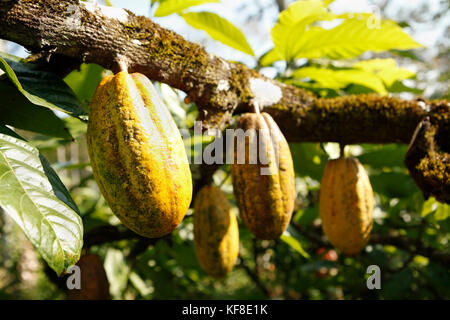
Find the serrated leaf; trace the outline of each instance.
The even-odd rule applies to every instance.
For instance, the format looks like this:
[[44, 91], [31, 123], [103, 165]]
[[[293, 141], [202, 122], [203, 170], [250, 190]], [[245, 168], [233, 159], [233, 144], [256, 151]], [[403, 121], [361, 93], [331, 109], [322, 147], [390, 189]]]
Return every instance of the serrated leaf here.
[[32, 103], [26, 98], [7, 80], [5, 79], [0, 80], [0, 95], [2, 98], [0, 101], [0, 105], [1, 115], [0, 122], [17, 128], [31, 131], [54, 137], [66, 139], [72, 139], [70, 134], [65, 125], [64, 121], [59, 118], [50, 110], [36, 105]]
[[300, 241], [293, 237], [291, 234], [294, 231], [290, 230], [293, 228], [290, 225], [287, 230], [281, 235], [280, 239], [286, 243], [292, 248], [305, 258], [310, 260], [310, 257], [308, 253], [304, 250], [302, 245], [301, 245]]
[[336, 70], [327, 68], [307, 67], [298, 69], [294, 73], [294, 77], [298, 79], [306, 78], [307, 77], [313, 80], [322, 88], [329, 88], [334, 90], [338, 90], [346, 87], [351, 84], [359, 84], [383, 95], [387, 93], [385, 86], [379, 77], [370, 72], [364, 70], [350, 69], [346, 69]]
[[[272, 29], [271, 32], [272, 39], [275, 47], [275, 50], [282, 59], [289, 61], [297, 56], [297, 52], [302, 49], [299, 45], [307, 26], [318, 20], [330, 20], [336, 18], [336, 16], [328, 11], [322, 0], [309, 0], [307, 1], [298, 1], [293, 3], [285, 10], [280, 13], [279, 20]], [[272, 58], [275, 58], [276, 54], [272, 54]], [[266, 62], [270, 61], [270, 59], [266, 58]]]
[[83, 240], [83, 226], [75, 205], [71, 199], [70, 195], [60, 181], [58, 177], [43, 157], [40, 156], [38, 150], [24, 141], [4, 134], [0, 134], [0, 188], [8, 191], [0, 193], [0, 205], [3, 209], [21, 228], [25, 234], [41, 255], [59, 275], [68, 267], [76, 263], [80, 256]]
[[389, 20], [381, 20], [378, 25], [373, 25], [374, 15], [366, 14], [356, 14], [356, 18], [352, 18], [346, 19], [336, 27], [331, 29], [326, 29], [316, 26], [312, 27], [303, 34], [297, 45], [299, 49], [296, 53], [295, 58], [311, 58], [348, 59], [359, 55], [367, 51], [379, 52], [394, 49], [400, 49], [402, 50], [423, 47], [416, 42], [394, 22]]
[[86, 116], [86, 112], [83, 109], [80, 102], [67, 84], [60, 78], [51, 72], [40, 70], [38, 65], [23, 62], [16, 58], [11, 60], [11, 56], [0, 53], [0, 68], [5, 72], [7, 77], [16, 88], [22, 94], [32, 103], [38, 106], [49, 108], [49, 109], [61, 111], [75, 117]]
[[354, 68], [360, 69], [374, 74], [380, 78], [387, 86], [392, 86], [395, 81], [400, 80], [406, 79], [414, 76], [416, 74], [412, 71], [404, 68], [398, 68], [394, 59], [390, 58], [388, 59], [376, 59], [361, 61], [353, 65]]
[[196, 6], [207, 3], [219, 3], [219, 0], [167, 0], [160, 3], [155, 13], [155, 17], [160, 17], [167, 16], [174, 13], [181, 13], [186, 9], [190, 7]]
[[235, 26], [227, 20], [214, 13], [208, 12], [192, 12], [190, 13], [186, 13], [181, 15], [189, 25], [195, 28], [206, 31], [212, 38], [235, 49], [250, 55], [254, 56], [253, 50], [247, 41], [243, 33]]

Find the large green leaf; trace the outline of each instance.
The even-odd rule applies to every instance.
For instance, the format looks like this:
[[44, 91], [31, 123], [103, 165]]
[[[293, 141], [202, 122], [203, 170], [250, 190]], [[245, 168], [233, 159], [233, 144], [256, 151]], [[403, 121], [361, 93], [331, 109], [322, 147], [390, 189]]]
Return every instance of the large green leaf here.
[[0, 67], [6, 74], [6, 76], [17, 89], [22, 94], [33, 104], [43, 107], [64, 112], [72, 116], [80, 117], [87, 114], [83, 109], [80, 102], [69, 87], [61, 78], [54, 74], [47, 71], [40, 70], [38, 65], [23, 62], [18, 58], [0, 53]]
[[392, 85], [388, 87], [388, 91], [392, 93], [406, 92], [410, 92], [416, 95], [420, 95], [423, 94], [424, 90], [425, 89], [420, 89], [412, 87], [407, 86], [401, 81], [395, 81]]
[[155, 17], [160, 17], [167, 16], [174, 13], [179, 13], [183, 12], [187, 8], [200, 5], [206, 3], [219, 3], [219, 0], [167, 0], [160, 3], [155, 13]]
[[102, 74], [105, 69], [97, 64], [82, 64], [79, 70], [75, 70], [65, 77], [64, 80], [74, 92], [77, 96], [83, 103], [87, 105], [91, 100], [94, 94], [96, 88], [102, 78]]
[[[271, 30], [272, 39], [275, 46], [275, 50], [281, 58], [288, 61], [296, 57], [298, 52], [301, 48], [299, 45], [301, 39], [308, 25], [317, 20], [327, 20], [334, 19], [336, 16], [328, 11], [322, 0], [309, 0], [307, 1], [297, 1], [290, 5], [287, 9], [280, 13], [279, 20]], [[266, 56], [265, 62], [270, 61]], [[277, 55], [273, 54], [273, 60]]]
[[308, 259], [310, 258], [309, 254], [305, 251], [299, 240], [295, 237], [294, 236], [296, 232], [294, 228], [290, 225], [288, 228], [283, 234], [280, 238], [282, 241], [286, 243], [292, 248], [305, 258]]
[[44, 158], [40, 156], [38, 150], [24, 141], [5, 134], [0, 134], [0, 188], [5, 191], [0, 194], [0, 205], [3, 209], [21, 228], [32, 243], [47, 262], [59, 275], [68, 267], [76, 263], [81, 253], [83, 230], [81, 219], [69, 194]]
[[3, 99], [0, 99], [0, 111], [1, 109], [0, 123], [10, 125], [14, 127], [39, 133], [50, 136], [68, 139], [72, 139], [72, 138], [63, 120], [58, 117], [50, 110], [36, 105], [32, 103], [24, 96], [7, 80], [5, 79], [0, 80], [0, 95]]
[[243, 33], [235, 26], [227, 20], [214, 13], [208, 12], [193, 12], [187, 13], [181, 15], [189, 25], [195, 28], [206, 31], [212, 38], [221, 42], [235, 49], [250, 55], [254, 56], [253, 50], [247, 41]]
[[304, 32], [296, 47], [300, 49], [295, 52], [295, 58], [316, 58], [345, 59], [355, 57], [369, 50], [377, 52], [394, 49], [399, 49], [403, 50], [421, 47], [421, 45], [416, 42], [394, 22], [389, 20], [381, 20], [378, 25], [372, 26], [373, 15], [365, 14], [357, 14], [356, 18], [352, 18], [346, 19], [336, 27], [331, 29], [326, 29], [321, 27], [315, 26]]
[[381, 94], [387, 94], [386, 89], [380, 77], [371, 72], [363, 70], [353, 69], [338, 69], [338, 70], [326, 68], [310, 67], [306, 67], [298, 69], [294, 73], [294, 77], [298, 79], [307, 78], [314, 80], [317, 85], [322, 88], [327, 88], [335, 90], [343, 89], [344, 88], [351, 84], [358, 84], [366, 87], [372, 89], [372, 90]]

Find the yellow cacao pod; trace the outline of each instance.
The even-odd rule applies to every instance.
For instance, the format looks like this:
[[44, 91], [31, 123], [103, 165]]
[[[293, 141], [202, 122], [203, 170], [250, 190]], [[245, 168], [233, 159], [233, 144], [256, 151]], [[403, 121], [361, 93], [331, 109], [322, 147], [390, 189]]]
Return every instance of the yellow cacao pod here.
[[374, 201], [372, 188], [368, 177], [363, 167], [357, 159], [349, 157], [330, 160], [325, 169], [321, 182], [319, 208], [323, 231], [333, 245], [343, 253], [349, 255], [354, 255], [359, 253], [365, 246], [369, 239], [373, 221], [372, 216]]
[[72, 289], [68, 290], [68, 298], [71, 300], [110, 300], [109, 283], [101, 260], [96, 254], [86, 254], [81, 256], [81, 257], [77, 264], [80, 269], [80, 289]]
[[138, 73], [119, 72], [115, 75], [105, 77], [98, 85], [91, 104], [87, 135], [87, 145], [94, 176], [104, 197], [114, 213], [126, 227], [143, 236], [152, 238], [161, 237], [173, 231], [182, 220], [190, 205], [192, 194], [192, 178], [184, 145], [179, 131], [171, 115], [148, 78]]
[[[241, 217], [245, 225], [257, 238], [270, 240], [279, 238], [289, 224], [295, 204], [295, 187], [293, 162], [288, 143], [277, 125], [270, 115], [264, 112], [260, 114], [248, 113], [241, 116], [238, 122], [238, 128], [249, 134], [243, 139], [238, 138], [239, 131], [236, 131], [235, 140], [234, 162], [231, 166], [234, 193]], [[242, 156], [246, 158], [242, 164]], [[257, 158], [255, 163], [255, 152]], [[252, 130], [256, 134], [251, 134]]]
[[233, 267], [237, 258], [239, 249], [239, 233], [237, 220], [233, 212], [230, 204], [225, 195], [218, 186], [205, 186], [197, 194], [194, 204], [194, 242], [196, 254], [200, 264], [205, 271], [211, 276], [219, 278], [225, 276]]

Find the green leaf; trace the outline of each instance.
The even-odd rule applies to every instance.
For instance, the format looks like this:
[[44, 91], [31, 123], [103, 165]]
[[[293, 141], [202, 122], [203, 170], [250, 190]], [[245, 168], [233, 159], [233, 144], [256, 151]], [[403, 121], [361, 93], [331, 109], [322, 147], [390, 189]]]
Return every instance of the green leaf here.
[[39, 155], [38, 150], [24, 141], [4, 134], [0, 134], [0, 189], [9, 191], [0, 193], [0, 205], [3, 209], [21, 228], [29, 239], [49, 265], [60, 275], [68, 267], [76, 263], [80, 256], [83, 240], [83, 228], [81, 219], [69, 194], [45, 159]]
[[296, 175], [301, 176], [308, 176], [318, 181], [320, 181], [325, 167], [328, 160], [327, 154], [320, 148], [318, 144], [310, 143], [289, 143], [290, 150], [294, 161], [294, 167]]
[[11, 59], [11, 56], [0, 53], [0, 68], [5, 72], [7, 77], [16, 88], [33, 104], [55, 110], [61, 111], [75, 117], [85, 116], [86, 114], [82, 107], [80, 102], [66, 83], [56, 75], [47, 71], [40, 70], [38, 65], [22, 62], [17, 59], [19, 58]]
[[186, 110], [184, 109], [185, 105], [183, 103], [175, 90], [169, 86], [163, 83], [162, 82], [159, 86], [162, 98], [172, 115], [178, 127], [185, 127], [186, 115]]
[[0, 95], [2, 98], [0, 101], [0, 108], [1, 112], [0, 123], [10, 125], [17, 128], [31, 131], [54, 137], [66, 139], [72, 139], [70, 134], [65, 125], [64, 121], [59, 118], [50, 110], [36, 105], [32, 103], [26, 98], [7, 80], [5, 79], [0, 80]]
[[71, 117], [67, 117], [62, 119], [66, 127], [74, 138], [77, 138], [87, 133], [87, 123], [79, 120], [79, 119]]
[[410, 92], [416, 95], [419, 95], [423, 93], [424, 91], [424, 89], [420, 89], [412, 87], [407, 86], [402, 83], [402, 81], [395, 81], [392, 85], [388, 87], [388, 91], [393, 93], [406, 92]]
[[271, 49], [260, 57], [259, 60], [259, 65], [264, 67], [272, 65], [273, 63], [278, 61], [283, 60], [283, 58], [281, 54], [276, 50], [275, 49]]
[[291, 235], [289, 229], [288, 230], [284, 232], [284, 234], [279, 238], [283, 241], [296, 251], [305, 258], [308, 259], [310, 258], [309, 254], [303, 249], [303, 247], [299, 241]]
[[338, 90], [346, 87], [351, 84], [358, 84], [366, 87], [372, 89], [372, 90], [381, 94], [388, 94], [383, 83], [379, 77], [372, 73], [364, 70], [346, 69], [336, 70], [327, 68], [307, 67], [298, 69], [294, 73], [294, 77], [298, 79], [306, 78], [307, 77], [313, 80], [322, 88], [329, 88], [334, 90]]
[[414, 61], [421, 62], [425, 62], [424, 59], [420, 57], [411, 50], [401, 50], [393, 49], [389, 51], [401, 57], [409, 58], [410, 59]]
[[442, 203], [439, 203], [435, 213], [435, 217], [437, 221], [444, 220], [450, 217], [450, 206], [446, 204]]
[[373, 168], [377, 168], [396, 167], [405, 168], [404, 161], [405, 156], [407, 149], [407, 145], [391, 144], [380, 146], [371, 146], [369, 151], [364, 145], [364, 152], [357, 158], [365, 165], [369, 165]]
[[405, 293], [411, 290], [410, 288], [413, 281], [413, 274], [411, 268], [406, 268], [390, 276], [386, 279], [382, 289], [383, 293], [385, 299], [400, 299], [405, 297]]
[[160, 17], [167, 16], [174, 13], [180, 13], [184, 11], [186, 9], [190, 7], [197, 6], [206, 3], [218, 3], [221, 1], [217, 0], [166, 0], [159, 5], [155, 13], [155, 17]]
[[434, 197], [431, 197], [423, 203], [421, 214], [422, 217], [425, 217], [431, 213], [436, 211], [438, 207], [438, 203]]
[[187, 13], [181, 15], [189, 25], [195, 28], [206, 31], [212, 38], [225, 44], [235, 49], [250, 55], [254, 57], [254, 52], [241, 31], [227, 20], [214, 13], [208, 12], [193, 12]]
[[353, 65], [353, 67], [372, 73], [377, 76], [388, 86], [392, 86], [395, 81], [410, 78], [416, 74], [412, 71], [404, 68], [398, 68], [394, 59], [390, 58], [388, 59], [376, 59], [361, 61]]
[[366, 14], [357, 14], [357, 18], [346, 19], [336, 27], [331, 29], [325, 29], [321, 27], [315, 26], [304, 32], [295, 47], [300, 49], [295, 52], [295, 58], [315, 58], [346, 59], [355, 57], [367, 51], [379, 52], [394, 49], [409, 49], [423, 47], [416, 42], [394, 22], [389, 20], [381, 20], [378, 25], [372, 26], [374, 15]]
[[444, 220], [450, 217], [450, 206], [446, 204], [442, 203], [439, 203], [434, 197], [430, 197], [428, 200], [423, 203], [422, 211], [420, 216], [424, 217], [432, 213], [434, 213], [434, 218], [438, 221]]
[[[307, 1], [297, 1], [290, 5], [287, 9], [280, 13], [279, 20], [272, 29], [271, 32], [272, 39], [275, 46], [275, 50], [282, 59], [289, 61], [297, 56], [298, 52], [301, 48], [300, 43], [307, 26], [318, 20], [330, 20], [336, 18], [336, 15], [329, 13], [324, 3], [320, 0], [309, 0]], [[265, 58], [266, 62], [275, 61], [271, 60], [277, 56], [273, 54], [271, 59]]]
[[130, 268], [127, 264], [123, 251], [112, 248], [108, 248], [104, 263], [105, 271], [110, 284], [110, 291], [115, 299], [123, 299], [123, 293], [126, 288], [128, 282], [128, 278], [130, 273]]
[[373, 172], [370, 176], [370, 181], [375, 192], [383, 194], [390, 198], [398, 198], [407, 197], [413, 194], [419, 190], [416, 185], [410, 176], [406, 172], [402, 173], [398, 172]]
[[83, 103], [87, 105], [91, 100], [94, 94], [95, 90], [102, 78], [105, 69], [97, 64], [83, 64], [80, 66], [80, 70], [75, 70], [65, 77], [64, 80], [74, 92], [77, 96]]
[[14, 137], [18, 139], [24, 140], [23, 138], [18, 135], [15, 131], [2, 124], [0, 124], [0, 134], [3, 134], [8, 135]]

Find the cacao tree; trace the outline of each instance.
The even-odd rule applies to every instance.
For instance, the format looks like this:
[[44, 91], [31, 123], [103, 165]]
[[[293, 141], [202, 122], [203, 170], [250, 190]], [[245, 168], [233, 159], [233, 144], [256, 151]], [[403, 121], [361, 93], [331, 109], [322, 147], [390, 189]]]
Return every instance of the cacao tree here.
[[[430, 95], [404, 80], [416, 79], [416, 73], [398, 62], [422, 68], [429, 67], [419, 54], [426, 48], [408, 33], [414, 29], [405, 21], [391, 21], [378, 12], [339, 11], [332, 1], [320, 0], [242, 2], [239, 12], [249, 11], [243, 24], [267, 27], [267, 11], [275, 17], [269, 29], [262, 32], [265, 44], [246, 35], [223, 9], [229, 7], [225, 1], [142, 0], [136, 9], [150, 8], [144, 17], [124, 8], [122, 1], [40, 0], [4, 0], [0, 2], [0, 38], [8, 46], [0, 50], [0, 248], [0, 298], [43, 299], [227, 299], [448, 299], [450, 295], [450, 105], [448, 101], [448, 80], [442, 72], [440, 83], [447, 84], [447, 91]], [[237, 129], [257, 129], [264, 133], [255, 140], [267, 147], [265, 164], [235, 164], [220, 149], [236, 139], [225, 132]], [[367, 287], [368, 266], [378, 266], [382, 273], [381, 289], [373, 290]], [[195, 35], [219, 48], [217, 55], [190, 38]], [[81, 290], [72, 281], [77, 265], [81, 273]], [[183, 26], [180, 34], [171, 30], [175, 21]], [[260, 175], [260, 169], [268, 169], [270, 175]], [[230, 51], [232, 59], [220, 56]]]

